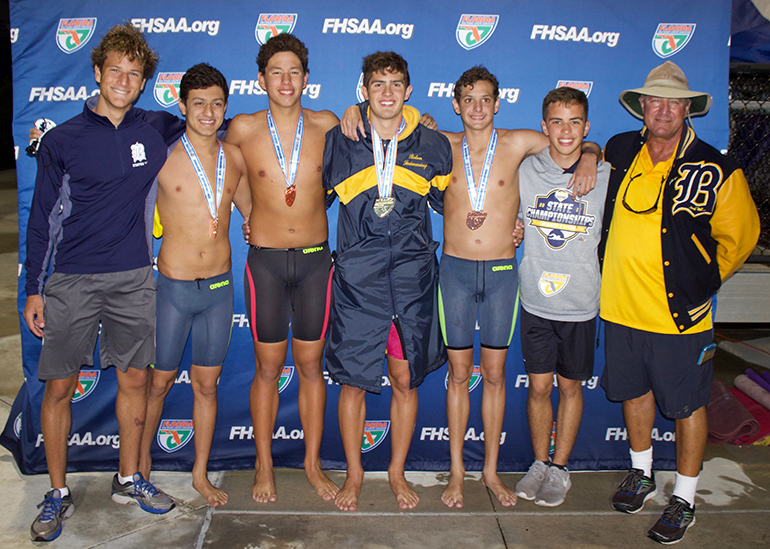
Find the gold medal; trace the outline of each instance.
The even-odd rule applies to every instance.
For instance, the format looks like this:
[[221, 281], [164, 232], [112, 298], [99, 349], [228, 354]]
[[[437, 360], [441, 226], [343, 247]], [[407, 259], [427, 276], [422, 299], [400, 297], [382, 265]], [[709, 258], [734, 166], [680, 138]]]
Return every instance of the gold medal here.
[[482, 211], [470, 211], [467, 216], [466, 223], [469, 229], [475, 230], [482, 226], [487, 216], [487, 213]]
[[373, 207], [374, 211], [378, 217], [382, 218], [386, 216], [393, 210], [395, 203], [395, 197], [387, 197], [385, 198], [380, 198], [376, 199]]
[[295, 201], [296, 193], [296, 185], [291, 185], [285, 189], [285, 199], [287, 206], [291, 207]]

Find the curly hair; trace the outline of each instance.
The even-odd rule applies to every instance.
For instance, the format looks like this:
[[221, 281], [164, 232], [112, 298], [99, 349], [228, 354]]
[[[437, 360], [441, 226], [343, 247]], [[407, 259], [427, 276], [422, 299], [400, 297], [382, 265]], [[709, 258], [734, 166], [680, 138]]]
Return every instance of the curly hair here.
[[93, 66], [103, 69], [104, 62], [111, 51], [127, 57], [129, 61], [139, 61], [143, 66], [143, 77], [147, 79], [151, 78], [155, 71], [159, 58], [157, 52], [149, 47], [142, 32], [127, 21], [122, 25], [116, 25], [107, 32], [96, 47], [91, 51], [91, 61]]
[[308, 50], [304, 43], [292, 34], [285, 33], [272, 36], [266, 43], [261, 46], [256, 60], [258, 67], [259, 73], [265, 74], [269, 61], [275, 54], [283, 52], [290, 52], [296, 54], [302, 64], [303, 73], [307, 74], [309, 72], [308, 63]]
[[565, 86], [551, 90], [545, 97], [543, 101], [543, 121], [547, 121], [548, 111], [550, 105], [555, 103], [562, 104], [568, 107], [574, 104], [583, 106], [585, 119], [588, 120], [588, 101], [584, 92], [574, 88]]
[[224, 93], [224, 99], [226, 103], [228, 99], [229, 91], [226, 79], [220, 71], [206, 63], [199, 63], [188, 69], [182, 78], [180, 84], [180, 100], [186, 104], [187, 99], [191, 90], [202, 89], [206, 89], [215, 86], [219, 86]]
[[464, 87], [469, 87], [473, 89], [475, 83], [481, 81], [489, 82], [493, 88], [493, 95], [496, 100], [499, 96], [499, 83], [495, 76], [491, 73], [482, 65], [477, 65], [465, 71], [457, 81], [454, 88], [454, 97], [459, 103], [461, 96], [461, 92]]
[[368, 88], [369, 83], [374, 73], [381, 72], [402, 73], [404, 77], [404, 86], [407, 87], [411, 84], [408, 69], [408, 65], [405, 59], [395, 52], [383, 52], [379, 51], [365, 57], [363, 61], [362, 71], [364, 75], [363, 82], [363, 86]]

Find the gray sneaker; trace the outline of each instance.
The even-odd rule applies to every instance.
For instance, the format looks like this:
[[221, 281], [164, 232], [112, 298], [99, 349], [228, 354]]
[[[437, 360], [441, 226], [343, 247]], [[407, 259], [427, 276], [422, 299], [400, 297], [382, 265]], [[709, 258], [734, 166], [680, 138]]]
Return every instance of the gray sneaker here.
[[564, 501], [567, 493], [571, 486], [569, 471], [555, 466], [551, 466], [546, 473], [545, 478], [537, 493], [535, 500], [535, 504], [540, 506], [553, 507], [561, 505]]
[[514, 490], [517, 496], [527, 500], [534, 500], [545, 478], [546, 473], [548, 470], [548, 465], [541, 461], [535, 460], [524, 477], [517, 483]]
[[150, 513], [159, 514], [164, 514], [176, 507], [173, 499], [163, 492], [157, 489], [149, 482], [144, 479], [141, 474], [137, 472], [133, 476], [133, 481], [124, 485], [120, 484], [117, 473], [113, 479], [111, 493], [111, 498], [114, 502], [122, 504], [136, 503], [144, 510]]
[[62, 533], [62, 522], [73, 514], [75, 509], [71, 494], [63, 497], [57, 488], [46, 493], [44, 500], [38, 507], [42, 509], [30, 528], [30, 537], [32, 541], [41, 542], [46, 542], [54, 540]]

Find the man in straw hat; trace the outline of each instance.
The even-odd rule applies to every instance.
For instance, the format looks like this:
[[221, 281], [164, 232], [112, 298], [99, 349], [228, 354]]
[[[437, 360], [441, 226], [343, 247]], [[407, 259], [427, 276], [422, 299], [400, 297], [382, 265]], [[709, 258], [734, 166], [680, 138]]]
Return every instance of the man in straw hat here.
[[606, 364], [601, 383], [611, 401], [622, 401], [632, 465], [611, 501], [615, 510], [636, 514], [657, 491], [652, 470], [652, 431], [657, 405], [664, 416], [676, 421], [677, 470], [675, 488], [661, 519], [648, 531], [648, 537], [665, 544], [678, 543], [694, 520], [694, 498], [708, 433], [706, 413], [713, 377], [712, 298], [723, 282], [745, 261], [758, 239], [759, 218], [742, 170], [730, 159], [698, 139], [687, 118], [707, 114], [712, 100], [710, 94], [691, 91], [683, 71], [669, 60], [651, 71], [642, 88], [622, 92], [620, 102], [632, 115], [644, 121], [643, 130], [619, 134], [608, 141], [603, 155], [612, 165], [599, 256], [603, 266], [600, 317], [605, 320], [605, 344]]

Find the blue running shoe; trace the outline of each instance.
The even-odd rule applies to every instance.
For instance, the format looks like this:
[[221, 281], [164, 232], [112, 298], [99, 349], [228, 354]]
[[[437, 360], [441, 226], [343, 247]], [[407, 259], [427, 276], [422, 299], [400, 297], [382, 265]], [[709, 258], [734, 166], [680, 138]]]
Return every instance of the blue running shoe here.
[[30, 537], [32, 541], [41, 542], [47, 542], [56, 539], [61, 533], [63, 528], [62, 523], [74, 513], [75, 509], [71, 495], [71, 493], [63, 497], [58, 489], [54, 489], [46, 493], [44, 500], [37, 507], [42, 509], [30, 528]]
[[155, 488], [150, 482], [145, 480], [140, 473], [136, 472], [133, 476], [132, 481], [126, 484], [120, 484], [117, 473], [113, 479], [111, 493], [111, 499], [115, 502], [121, 504], [136, 503], [144, 510], [150, 513], [159, 514], [167, 513], [175, 507], [175, 503], [173, 499], [163, 492]]

